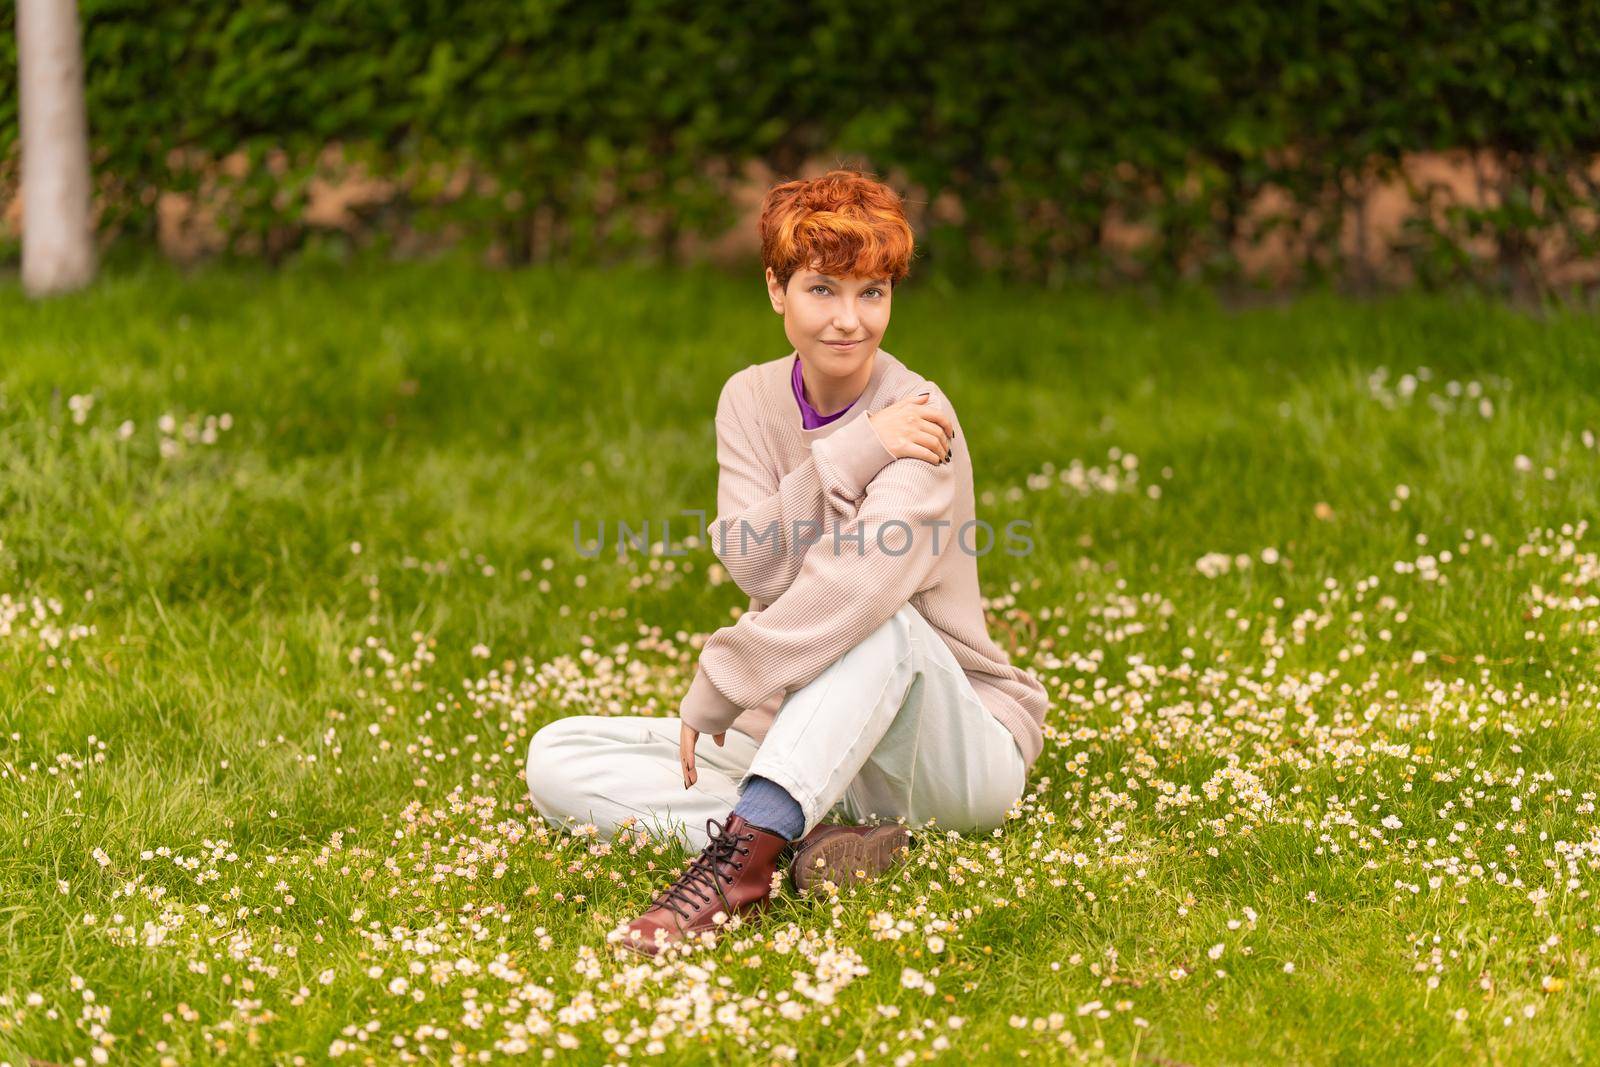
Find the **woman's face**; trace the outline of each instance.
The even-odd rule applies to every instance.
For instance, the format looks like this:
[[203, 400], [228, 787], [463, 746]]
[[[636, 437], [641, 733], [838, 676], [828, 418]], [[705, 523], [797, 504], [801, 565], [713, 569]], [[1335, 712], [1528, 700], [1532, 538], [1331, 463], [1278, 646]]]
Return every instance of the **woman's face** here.
[[805, 363], [833, 377], [848, 377], [872, 359], [887, 328], [891, 309], [892, 288], [889, 279], [850, 275], [834, 278], [808, 268], [794, 272], [785, 288], [779, 288], [772, 269], [766, 271], [769, 296], [775, 311], [783, 316], [786, 335]]

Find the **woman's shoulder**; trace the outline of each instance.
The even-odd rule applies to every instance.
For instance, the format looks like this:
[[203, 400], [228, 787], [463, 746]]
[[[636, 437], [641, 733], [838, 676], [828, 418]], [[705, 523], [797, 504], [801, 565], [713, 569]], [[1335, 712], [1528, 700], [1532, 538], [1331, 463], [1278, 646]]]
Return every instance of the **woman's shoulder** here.
[[727, 416], [745, 408], [750, 402], [755, 394], [755, 377], [761, 365], [751, 364], [734, 371], [724, 382], [719, 393], [717, 405], [717, 413], [719, 417]]
[[730, 374], [723, 384], [719, 394], [717, 410], [719, 416], [730, 416], [734, 413], [752, 411], [758, 416], [763, 406], [770, 408], [777, 396], [786, 395], [789, 386], [787, 380], [796, 354], [792, 351], [786, 355], [769, 360], [747, 364]]
[[955, 419], [956, 409], [950, 397], [939, 383], [902, 364], [897, 364], [885, 375], [873, 408], [880, 409], [912, 396], [925, 392], [931, 394], [931, 402]]

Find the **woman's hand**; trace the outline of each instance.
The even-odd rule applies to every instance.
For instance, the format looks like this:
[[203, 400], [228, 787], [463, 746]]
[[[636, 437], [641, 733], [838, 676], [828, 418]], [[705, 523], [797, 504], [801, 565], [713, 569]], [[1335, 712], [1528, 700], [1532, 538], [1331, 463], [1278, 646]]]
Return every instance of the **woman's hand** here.
[[[680, 760], [683, 769], [685, 790], [689, 788], [697, 781], [698, 774], [695, 765], [695, 746], [700, 735], [698, 731], [686, 723], [682, 723], [680, 733]], [[712, 736], [719, 747], [725, 744], [726, 731]]]
[[936, 408], [928, 408], [932, 394], [923, 393], [906, 398], [867, 416], [872, 427], [887, 450], [896, 457], [919, 458], [933, 464], [944, 463], [949, 454], [954, 434], [953, 422], [949, 415]]

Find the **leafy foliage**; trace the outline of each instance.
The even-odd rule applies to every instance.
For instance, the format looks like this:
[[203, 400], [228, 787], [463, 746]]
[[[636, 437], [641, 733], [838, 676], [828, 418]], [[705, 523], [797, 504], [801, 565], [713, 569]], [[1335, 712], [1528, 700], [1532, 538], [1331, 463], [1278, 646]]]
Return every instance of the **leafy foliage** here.
[[[511, 261], [675, 256], [681, 235], [718, 235], [735, 219], [729, 193], [752, 160], [786, 175], [822, 152], [874, 167], [959, 207], [920, 219], [928, 259], [939, 269], [1059, 282], [1070, 276], [1237, 277], [1240, 249], [1283, 240], [1308, 275], [1362, 278], [1367, 260], [1341, 243], [1371, 178], [1404, 178], [1416, 211], [1390, 247], [1424, 283], [1476, 278], [1510, 286], [1538, 282], [1553, 260], [1578, 262], [1595, 252], [1593, 158], [1600, 118], [1600, 5], [1542, 0], [1170, 5], [1013, 0], [1006, 3], [822, 4], [739, 7], [651, 2], [568, 4], [547, 0], [328, 1], [304, 8], [274, 0], [178, 5], [141, 0], [82, 0], [92, 131], [106, 229], [149, 239], [161, 192], [225, 194], [215, 223], [232, 251], [280, 256], [329, 231], [305, 213], [314, 184], [360, 166], [395, 183], [395, 193], [363, 208], [357, 232], [402, 247], [409, 233], [445, 230], [496, 244]], [[1490, 161], [1476, 207], [1400, 170], [1407, 153], [1464, 149]], [[0, 91], [0, 160], [15, 159], [16, 93]], [[0, 11], [0, 88], [16, 79], [11, 5]], [[1128, 257], [1108, 250], [1107, 233], [1122, 227], [1141, 237]]]

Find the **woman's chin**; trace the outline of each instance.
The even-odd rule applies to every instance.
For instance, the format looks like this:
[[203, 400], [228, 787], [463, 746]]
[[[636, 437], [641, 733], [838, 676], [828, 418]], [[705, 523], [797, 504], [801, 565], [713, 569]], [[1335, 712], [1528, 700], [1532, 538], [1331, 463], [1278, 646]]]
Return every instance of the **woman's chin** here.
[[819, 343], [815, 358], [823, 365], [843, 376], [858, 368], [872, 356], [876, 347], [869, 342], [862, 341], [849, 348], [841, 348], [823, 343]]

